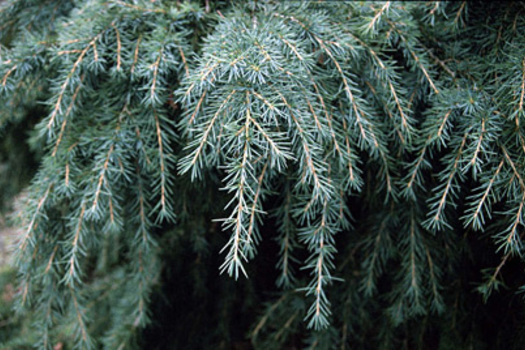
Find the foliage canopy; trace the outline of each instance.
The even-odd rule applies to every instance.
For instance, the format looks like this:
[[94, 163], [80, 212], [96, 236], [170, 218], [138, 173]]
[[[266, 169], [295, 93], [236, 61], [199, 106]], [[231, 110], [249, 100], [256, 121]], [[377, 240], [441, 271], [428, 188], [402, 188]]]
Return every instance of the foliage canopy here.
[[[11, 0], [0, 4], [0, 126], [5, 137], [18, 138], [29, 127], [32, 156], [0, 158], [15, 167], [35, 157], [40, 165], [28, 188], [27, 201], [17, 223], [24, 227], [15, 255], [20, 281], [18, 311], [33, 315], [40, 349], [51, 349], [60, 339], [80, 349], [128, 349], [145, 343], [159, 328], [168, 327], [171, 333], [155, 346], [228, 347], [249, 334], [252, 346], [266, 350], [306, 345], [311, 348], [413, 348], [434, 342], [440, 349], [482, 346], [507, 348], [523, 320], [523, 299], [512, 297], [525, 283], [522, 272], [525, 192], [525, 15], [524, 3], [411, 2], [295, 1], [191, 1]], [[472, 309], [480, 307], [487, 316], [505, 318], [502, 309], [513, 312], [488, 338], [481, 335], [488, 324]], [[166, 298], [172, 303], [174, 326], [160, 315]], [[12, 193], [24, 183], [0, 183]], [[215, 273], [219, 271], [241, 281], [235, 285]], [[1, 146], [5, 154], [17, 154], [10, 143]], [[190, 337], [212, 326], [208, 336]]]

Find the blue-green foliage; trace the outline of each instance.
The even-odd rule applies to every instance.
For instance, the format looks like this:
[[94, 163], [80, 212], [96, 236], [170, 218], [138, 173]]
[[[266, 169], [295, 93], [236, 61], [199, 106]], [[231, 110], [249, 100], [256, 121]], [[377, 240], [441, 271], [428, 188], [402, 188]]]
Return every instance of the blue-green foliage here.
[[[422, 346], [429, 329], [446, 332], [446, 325], [471, 294], [473, 281], [486, 302], [491, 293], [506, 286], [501, 277], [507, 261], [521, 262], [525, 195], [524, 168], [525, 26], [522, 3], [500, 6], [462, 2], [229, 1], [51, 1], [11, 0], [0, 6], [0, 128], [31, 118], [39, 119], [30, 143], [43, 154], [19, 223], [24, 228], [15, 254], [19, 272], [19, 311], [34, 310], [38, 349], [53, 349], [61, 325], [70, 325], [69, 341], [78, 349], [127, 349], [139, 346], [142, 329], [153, 321], [149, 309], [160, 286], [173, 282], [193, 286], [195, 295], [205, 295], [213, 289], [223, 297], [230, 289], [207, 286], [210, 273], [189, 271], [202, 262], [217, 262], [209, 257], [222, 252], [225, 260], [210, 267], [237, 279], [255, 270], [249, 264], [268, 240], [277, 241], [272, 250], [277, 295], [251, 326], [251, 342], [256, 349], [290, 348], [292, 344], [318, 349], [383, 346], [397, 348], [404, 337], [414, 346]], [[473, 235], [479, 235], [493, 262], [478, 261]], [[441, 349], [451, 342], [466, 347], [473, 343], [456, 335], [441, 338]], [[460, 270], [470, 254], [481, 277]], [[246, 305], [253, 305], [258, 283], [248, 283]], [[212, 238], [216, 229], [211, 219], [220, 222], [224, 240]], [[216, 334], [203, 338], [201, 346], [221, 343]], [[223, 310], [231, 310], [235, 302], [225, 298]], [[196, 254], [195, 266], [186, 262], [187, 254]], [[227, 339], [229, 325], [216, 326]], [[170, 276], [166, 256], [175, 265]], [[187, 293], [175, 287], [172, 296]]]

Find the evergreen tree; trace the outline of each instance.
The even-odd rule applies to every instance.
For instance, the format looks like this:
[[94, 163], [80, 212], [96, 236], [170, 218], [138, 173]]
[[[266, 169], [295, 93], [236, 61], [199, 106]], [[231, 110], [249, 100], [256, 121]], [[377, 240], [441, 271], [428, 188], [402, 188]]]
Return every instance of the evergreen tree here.
[[[10, 0], [0, 3], [0, 126], [5, 140], [0, 161], [10, 160], [8, 170], [24, 172], [14, 181], [0, 182], [9, 198], [31, 177], [34, 159], [39, 163], [27, 191], [26, 204], [14, 223], [23, 228], [15, 253], [19, 282], [17, 312], [33, 320], [37, 349], [52, 349], [59, 343], [79, 349], [187, 348], [326, 349], [363, 348], [505, 349], [522, 347], [524, 311], [523, 240], [525, 212], [525, 8], [524, 3], [296, 1]], [[6, 345], [17, 343], [16, 331]], [[31, 152], [20, 146], [27, 141]]]

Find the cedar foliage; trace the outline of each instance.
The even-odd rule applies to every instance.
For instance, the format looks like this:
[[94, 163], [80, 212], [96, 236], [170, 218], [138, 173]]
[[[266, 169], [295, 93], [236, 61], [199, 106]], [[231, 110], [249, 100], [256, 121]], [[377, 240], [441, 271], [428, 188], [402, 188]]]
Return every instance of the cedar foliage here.
[[[525, 191], [524, 177], [525, 11], [524, 3], [287, 1], [229, 1], [11, 0], [1, 4], [0, 17], [0, 124], [4, 135], [12, 135], [15, 125], [35, 125], [28, 140], [40, 165], [28, 188], [28, 199], [16, 222], [23, 228], [15, 258], [19, 280], [17, 312], [33, 319], [38, 349], [52, 349], [59, 341], [79, 349], [187, 348], [310, 348], [314, 349], [377, 348], [519, 348], [523, 318], [523, 246]], [[2, 147], [7, 154], [15, 151], [10, 145]], [[29, 157], [11, 158], [12, 165]]]

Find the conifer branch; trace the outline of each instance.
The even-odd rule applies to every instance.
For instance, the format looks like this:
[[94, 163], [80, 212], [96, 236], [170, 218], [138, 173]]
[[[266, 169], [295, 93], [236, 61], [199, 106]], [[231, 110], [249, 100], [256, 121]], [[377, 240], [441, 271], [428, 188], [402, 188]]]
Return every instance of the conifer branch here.
[[[386, 105], [384, 101], [381, 101], [383, 108], [386, 112], [389, 118], [393, 123], [394, 121], [394, 127], [402, 144], [405, 144], [405, 138], [402, 133], [398, 126], [398, 125], [395, 124], [395, 120], [394, 117], [391, 112], [389, 106]], [[378, 97], [378, 95], [376, 91], [372, 85], [367, 81], [365, 81], [365, 84], [369, 87], [372, 92], [374, 96]]]
[[374, 229], [375, 239], [371, 236], [367, 243], [372, 246], [372, 250], [363, 263], [365, 266], [365, 276], [362, 283], [361, 288], [365, 295], [366, 296], [372, 296], [376, 290], [376, 281], [380, 274], [384, 263], [384, 249], [390, 245], [388, 236], [385, 232], [389, 223], [390, 219], [389, 215], [385, 215], [381, 221], [377, 229]]
[[196, 106], [194, 111], [191, 116], [188, 122], [189, 125], [193, 124], [193, 123], [198, 112], [206, 96], [207, 92], [205, 89], [199, 100]]
[[389, 24], [392, 29], [397, 33], [404, 44], [406, 45], [407, 49], [420, 69], [424, 75], [429, 84], [436, 94], [439, 94], [439, 91], [435, 85], [428, 72], [428, 71], [421, 62], [421, 60], [419, 56], [414, 52], [413, 48], [411, 48], [409, 43], [403, 34], [394, 23], [389, 20], [386, 20]]
[[483, 141], [483, 137], [486, 131], [485, 126], [486, 121], [487, 120], [483, 119], [481, 125], [481, 131], [479, 135], [478, 139], [476, 142], [476, 148], [473, 156], [470, 162], [471, 165], [474, 166], [478, 160], [482, 142]]
[[96, 51], [94, 44], [101, 36], [106, 30], [105, 28], [104, 30], [95, 35], [84, 48], [71, 68], [68, 75], [64, 81], [60, 86], [60, 90], [57, 96], [57, 100], [54, 105], [53, 110], [49, 118], [47, 125], [47, 129], [50, 130], [53, 126], [58, 113], [60, 113], [62, 100], [65, 94], [67, 88], [70, 82], [76, 71], [82, 62], [89, 49], [93, 47], [95, 53]]
[[[386, 65], [373, 48], [368, 45], [359, 38], [351, 33], [349, 32], [345, 34], [347, 34], [355, 40], [362, 46], [366, 48], [376, 62], [384, 73], [384, 78], [393, 97], [401, 118], [401, 129], [410, 134], [413, 132], [413, 127], [410, 122], [408, 117], [406, 116], [395, 88], [389, 72]], [[388, 107], [385, 106], [385, 109], [389, 115], [391, 119], [393, 119], [390, 112]], [[399, 132], [400, 139], [404, 144], [404, 139], [401, 133]], [[376, 94], [375, 89], [367, 83], [370, 87], [375, 96]], [[395, 123], [396, 130], [398, 127]]]
[[468, 135], [466, 132], [457, 150], [453, 161], [444, 174], [448, 174], [444, 183], [442, 183], [439, 190], [434, 198], [438, 202], [431, 202], [431, 210], [429, 213], [429, 217], [424, 224], [431, 229], [440, 229], [443, 225], [448, 226], [444, 218], [444, 209], [445, 209], [447, 200], [453, 190], [453, 181], [459, 169], [459, 164]]
[[279, 253], [280, 257], [276, 267], [279, 269], [279, 277], [276, 282], [279, 287], [288, 288], [295, 283], [295, 273], [292, 267], [292, 262], [296, 262], [296, 261], [292, 254], [295, 247], [297, 246], [294, 238], [296, 229], [292, 217], [292, 194], [289, 188], [287, 187], [283, 205], [278, 214], [278, 218], [280, 235], [278, 239], [280, 245], [280, 249]]
[[131, 75], [133, 75], [136, 65], [138, 61], [139, 55], [139, 47], [142, 39], [142, 35], [138, 35], [140, 36], [138, 37], [134, 51], [133, 60], [130, 71]]
[[483, 214], [483, 208], [485, 208], [490, 218], [489, 202], [487, 203], [489, 196], [493, 190], [493, 187], [497, 178], [498, 178], [500, 172], [503, 167], [505, 160], [501, 160], [496, 170], [488, 182], [479, 187], [481, 188], [485, 187], [485, 189], [482, 193], [481, 197], [478, 201], [476, 197], [473, 197], [474, 201], [472, 202], [472, 206], [466, 211], [465, 220], [465, 226], [472, 224], [475, 229], [482, 229], [485, 222]]
[[416, 159], [414, 167], [410, 170], [411, 174], [409, 178], [409, 180], [407, 184], [407, 188], [411, 190], [414, 183], [419, 172], [419, 168], [420, 168], [422, 164], [428, 147], [430, 143], [431, 137], [432, 136], [429, 136], [425, 144], [422, 148], [417, 159]]
[[121, 66], [121, 54], [122, 46], [120, 37], [120, 33], [117, 27], [112, 23], [112, 27], [114, 28], [116, 36], [117, 44], [117, 70], [120, 70]]
[[[256, 215], [259, 210], [258, 208], [261, 194], [261, 190], [263, 185], [263, 181], [269, 164], [268, 160], [263, 167], [259, 176], [257, 185], [252, 205], [250, 211], [250, 216], [247, 235], [246, 244], [247, 247], [251, 246], [253, 238], [252, 237], [254, 233], [256, 221]], [[249, 250], [249, 248], [245, 248], [245, 250]]]
[[186, 76], [187, 77], [188, 77], [190, 73], [189, 74], [189, 69], [187, 61], [184, 53], [181, 47], [180, 46], [178, 47], [180, 55], [184, 65]]
[[456, 25], [458, 25], [457, 24], [466, 5], [467, 5], [467, 1], [463, 1], [460, 7], [455, 16], [453, 24]]
[[76, 89], [75, 90], [70, 103], [64, 115], [64, 119], [62, 123], [60, 131], [55, 144], [55, 147], [52, 153], [52, 157], [55, 157], [56, 153], [61, 142], [64, 134], [68, 119], [68, 117], [70, 114], [73, 108], [82, 84], [84, 78], [84, 74], [80, 78], [80, 82]]
[[[365, 130], [364, 123], [364, 119], [363, 115], [358, 107], [350, 88], [349, 84], [340, 65], [331, 52], [326, 46], [322, 40], [318, 38], [316, 38], [319, 43], [323, 49], [332, 60], [334, 63], [342, 79], [344, 85], [345, 91], [349, 99], [355, 114], [356, 120], [359, 127], [361, 136], [363, 140], [368, 141], [370, 140]], [[372, 132], [370, 136], [373, 142], [373, 144], [377, 149], [379, 145], [375, 136]]]
[[199, 165], [198, 162], [202, 156], [202, 153], [207, 142], [210, 134], [220, 114], [223, 110], [229, 101], [236, 92], [236, 90], [232, 90], [228, 96], [221, 102], [221, 104], [209, 122], [206, 128], [203, 132], [199, 142], [198, 146], [194, 152], [190, 156], [191, 161], [188, 166], [182, 167], [181, 170], [182, 173], [186, 173], [190, 168], [193, 168], [192, 174], [192, 178], [196, 176], [197, 173], [195, 169], [196, 165]]
[[95, 211], [96, 210], [99, 198], [103, 183], [106, 181], [106, 174], [111, 157], [112, 154], [114, 149], [114, 145], [112, 144], [109, 149], [106, 159], [104, 162], [99, 178], [97, 184], [96, 189], [94, 193], [94, 199], [92, 203], [91, 211]]
[[161, 212], [166, 212], [167, 209], [166, 204], [166, 171], [163, 146], [163, 140], [162, 142], [163, 137], [162, 132], [160, 125], [159, 119], [155, 110], [153, 111], [155, 122], [159, 154], [160, 166], [160, 172], [161, 204]]
[[4, 76], [2, 80], [2, 87], [5, 87], [7, 82], [8, 77], [18, 68], [18, 65], [14, 65], [14, 66], [10, 68]]
[[509, 250], [510, 249], [520, 251], [514, 247], [521, 245], [517, 238], [516, 234], [518, 225], [523, 224], [523, 219], [522, 217], [523, 209], [525, 202], [525, 192], [522, 196], [514, 222], [513, 222], [509, 233], [506, 239], [505, 246], [505, 250]]
[[49, 196], [50, 192], [53, 187], [53, 183], [50, 183], [47, 188], [42, 197], [38, 201], [38, 203], [27, 229], [19, 245], [19, 249], [21, 252], [25, 251], [29, 240], [32, 233], [37, 223], [38, 218], [41, 213], [43, 207]]
[[72, 249], [69, 253], [70, 256], [68, 264], [69, 266], [67, 273], [64, 278], [64, 279], [68, 285], [72, 286], [75, 280], [80, 281], [78, 267], [79, 269], [79, 257], [78, 255], [81, 249], [80, 247], [81, 241], [81, 232], [83, 228], [84, 216], [86, 208], [84, 202], [80, 209], [80, 213], [77, 220], [77, 225], [73, 235], [71, 245]]
[[271, 305], [271, 306], [255, 327], [251, 334], [251, 337], [255, 343], [255, 341], [260, 331], [264, 326], [272, 314], [285, 300], [288, 296], [288, 294], [283, 294], [276, 302]]
[[[369, 32], [373, 30], [376, 25], [379, 21], [385, 11], [389, 11], [388, 10], [390, 6], [390, 1], [386, 1], [384, 5], [377, 11], [375, 15], [367, 26], [367, 31]], [[370, 7], [374, 10], [376, 9], [372, 6]]]
[[443, 311], [444, 307], [442, 297], [439, 291], [439, 282], [436, 273], [436, 269], [430, 252], [428, 246], [425, 249], [426, 256], [429, 269], [429, 278], [431, 286], [433, 302], [432, 303], [434, 309], [439, 312]]
[[515, 164], [510, 157], [505, 147], [506, 146], [500, 145], [501, 148], [508, 163], [511, 167], [513, 171], [514, 175], [518, 180], [522, 193], [525, 193], [525, 183], [522, 178], [517, 169]]
[[421, 297], [419, 291], [419, 274], [416, 272], [417, 268], [416, 259], [416, 255], [417, 246], [416, 248], [415, 227], [415, 223], [412, 217], [410, 221], [410, 277], [411, 275], [410, 289], [414, 294], [414, 300], [416, 304], [416, 307], [420, 307], [419, 303]]
[[[350, 160], [352, 157], [352, 148], [350, 144], [349, 135], [347, 127], [346, 121], [343, 120], [343, 128], [345, 132], [345, 142], [347, 153], [349, 154]], [[352, 184], [356, 184], [358, 183], [357, 179], [357, 175], [355, 174], [354, 167], [352, 164], [352, 162], [348, 162], [348, 166], [350, 183]], [[356, 185], [357, 190], [359, 186]]]
[[521, 78], [521, 88], [520, 101], [518, 105], [518, 110], [523, 112], [523, 99], [525, 96], [525, 59], [524, 57], [522, 64], [522, 73], [523, 71]]
[[158, 55], [156, 60], [152, 66], [153, 70], [153, 77], [150, 90], [150, 97], [152, 102], [156, 100], [155, 95], [156, 97], [156, 90], [155, 92], [156, 87], [158, 71], [160, 62], [163, 55], [163, 53], [164, 49], [162, 47], [159, 51]]
[[86, 349], [91, 349], [91, 340], [85, 322], [85, 315], [80, 304], [77, 296], [77, 292], [73, 289], [71, 285], [69, 287], [70, 293], [73, 303], [74, 310], [76, 318], [76, 322], [80, 333], [80, 342]]

